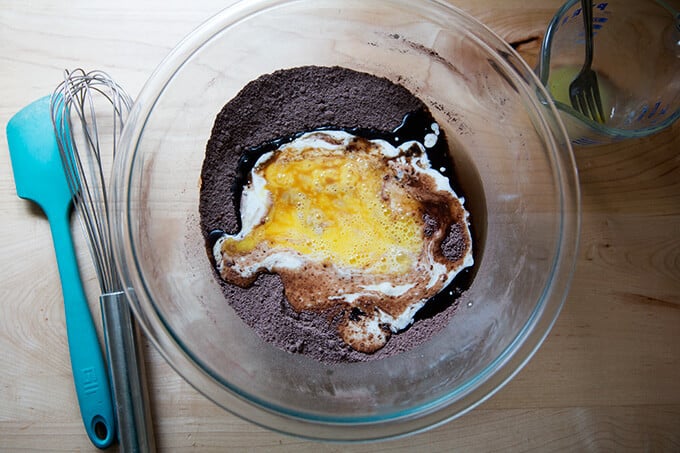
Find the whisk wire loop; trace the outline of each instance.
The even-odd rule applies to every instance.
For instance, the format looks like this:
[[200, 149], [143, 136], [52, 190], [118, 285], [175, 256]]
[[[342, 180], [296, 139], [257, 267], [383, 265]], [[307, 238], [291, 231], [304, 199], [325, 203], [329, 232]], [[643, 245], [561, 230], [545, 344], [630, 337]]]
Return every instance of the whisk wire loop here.
[[[113, 263], [113, 248], [109, 217], [109, 203], [106, 187], [108, 178], [104, 171], [105, 166], [100, 130], [113, 130], [113, 158], [115, 156], [122, 129], [132, 105], [132, 98], [107, 74], [100, 70], [85, 72], [82, 68], [71, 71], [64, 71], [64, 79], [54, 91], [51, 101], [51, 112], [55, 133], [80, 222], [88, 241], [100, 287], [104, 293], [120, 291], [120, 282]], [[103, 120], [99, 107], [104, 100], [112, 108], [111, 117], [106, 117], [110, 122], [110, 128], [99, 127]]]

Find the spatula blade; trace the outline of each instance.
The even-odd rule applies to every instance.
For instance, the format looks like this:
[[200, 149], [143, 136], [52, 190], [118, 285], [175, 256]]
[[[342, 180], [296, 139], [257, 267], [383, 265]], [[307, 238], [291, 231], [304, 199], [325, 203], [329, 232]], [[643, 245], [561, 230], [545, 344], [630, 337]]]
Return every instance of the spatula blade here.
[[50, 115], [50, 96], [46, 96], [33, 102], [14, 115], [7, 124], [6, 131], [12, 167], [18, 196], [36, 202], [49, 216], [49, 211], [58, 207], [62, 209], [68, 209], [72, 196], [71, 191], [61, 159]]

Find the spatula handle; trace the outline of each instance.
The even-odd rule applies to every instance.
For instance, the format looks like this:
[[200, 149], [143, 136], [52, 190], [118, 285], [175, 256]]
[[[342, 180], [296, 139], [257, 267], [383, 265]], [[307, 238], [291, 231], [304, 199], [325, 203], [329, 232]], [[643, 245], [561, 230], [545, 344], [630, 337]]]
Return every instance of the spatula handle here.
[[93, 319], [83, 290], [70, 231], [69, 213], [54, 214], [47, 212], [55, 248], [64, 301], [67, 335], [74, 381], [82, 418], [89, 438], [96, 447], [105, 448], [111, 445], [116, 436], [116, 430], [113, 405], [103, 354], [98, 339]]

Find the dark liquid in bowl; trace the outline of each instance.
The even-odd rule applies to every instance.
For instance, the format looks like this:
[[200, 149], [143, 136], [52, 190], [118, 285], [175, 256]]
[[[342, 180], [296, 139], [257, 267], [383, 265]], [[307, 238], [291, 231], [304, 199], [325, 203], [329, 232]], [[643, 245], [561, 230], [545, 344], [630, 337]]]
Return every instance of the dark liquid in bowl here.
[[[443, 174], [448, 177], [452, 188], [460, 196], [466, 197], [464, 205], [469, 214], [469, 227], [472, 240], [472, 252], [474, 260], [474, 265], [461, 271], [447, 288], [443, 290], [430, 300], [418, 313], [415, 318], [415, 322], [427, 317], [431, 317], [443, 310], [453, 303], [458, 304], [472, 284], [482, 261], [486, 239], [487, 223], [487, 207], [481, 178], [476, 168], [462, 146], [452, 142], [450, 135], [448, 139], [448, 156], [439, 158], [452, 163]], [[438, 168], [433, 161], [433, 168]]]

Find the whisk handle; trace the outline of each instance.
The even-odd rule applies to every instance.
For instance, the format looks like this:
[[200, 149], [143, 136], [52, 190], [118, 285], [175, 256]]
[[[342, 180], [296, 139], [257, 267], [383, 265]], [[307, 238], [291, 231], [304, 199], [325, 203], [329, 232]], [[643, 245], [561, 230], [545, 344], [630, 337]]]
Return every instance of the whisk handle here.
[[110, 375], [116, 407], [116, 416], [120, 449], [121, 453], [142, 453], [156, 451], [147, 390], [145, 380], [144, 359], [138, 332], [124, 292], [120, 291], [102, 294], [100, 298]]
[[99, 342], [94, 323], [83, 289], [70, 231], [69, 211], [53, 213], [46, 212], [49, 220], [56, 254], [64, 301], [66, 327], [71, 364], [80, 411], [88, 437], [95, 446], [102, 449], [111, 445], [115, 439], [116, 430], [113, 405], [103, 354]]

